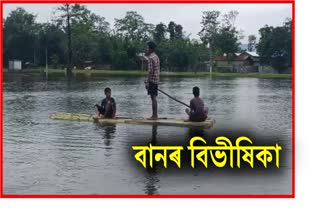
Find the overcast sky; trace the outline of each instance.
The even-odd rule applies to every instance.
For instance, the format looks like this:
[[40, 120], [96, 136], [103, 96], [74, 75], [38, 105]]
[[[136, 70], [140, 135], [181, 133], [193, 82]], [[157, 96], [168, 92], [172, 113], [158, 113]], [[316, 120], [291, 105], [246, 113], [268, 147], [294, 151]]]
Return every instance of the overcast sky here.
[[[161, 22], [167, 24], [172, 21], [183, 26], [183, 30], [193, 38], [199, 39], [198, 35], [197, 35], [201, 28], [202, 11], [217, 10], [221, 11], [223, 13], [233, 10], [237, 10], [239, 14], [236, 21], [236, 26], [244, 31], [245, 38], [241, 42], [246, 43], [248, 35], [253, 34], [258, 35], [258, 30], [265, 25], [274, 26], [279, 26], [283, 24], [286, 17], [292, 18], [292, 11], [291, 4], [85, 4], [89, 10], [101, 16], [105, 17], [113, 28], [114, 18], [123, 18], [127, 11], [136, 11], [144, 17], [146, 23], [157, 24]], [[4, 18], [6, 18], [10, 12], [18, 7], [23, 7], [26, 11], [37, 15], [37, 22], [43, 22], [50, 21], [52, 17], [52, 13], [58, 5], [56, 4], [4, 4], [3, 10]]]

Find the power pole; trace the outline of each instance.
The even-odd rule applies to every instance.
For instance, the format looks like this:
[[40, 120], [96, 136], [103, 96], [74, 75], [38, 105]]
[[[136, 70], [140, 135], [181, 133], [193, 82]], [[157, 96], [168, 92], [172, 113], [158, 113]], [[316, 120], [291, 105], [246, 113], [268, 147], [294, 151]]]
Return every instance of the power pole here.
[[46, 54], [45, 52], [46, 58], [46, 82], [48, 79], [48, 66], [47, 53], [47, 46], [46, 49]]
[[67, 25], [68, 41], [68, 60], [67, 73], [67, 77], [69, 81], [72, 77], [72, 69], [73, 65], [72, 60], [72, 46], [71, 35], [70, 18], [70, 11], [69, 4], [66, 5], [67, 9]]
[[[46, 82], [48, 79], [48, 60], [47, 55], [48, 55], [47, 51], [48, 41], [47, 36], [48, 38], [47, 32], [45, 37], [46, 41], [45, 39], [46, 43], [45, 55], [46, 59], [46, 66], [45, 70], [46, 76]], [[49, 23], [47, 18], [47, 20], [47, 26]]]
[[33, 63], [35, 66], [36, 62], [36, 54], [34, 49], [33, 61], [34, 61]]
[[209, 58], [210, 68], [210, 75], [212, 72], [212, 67], [213, 61], [212, 57], [213, 59], [212, 48], [210, 42], [209, 43], [209, 54], [210, 60]]

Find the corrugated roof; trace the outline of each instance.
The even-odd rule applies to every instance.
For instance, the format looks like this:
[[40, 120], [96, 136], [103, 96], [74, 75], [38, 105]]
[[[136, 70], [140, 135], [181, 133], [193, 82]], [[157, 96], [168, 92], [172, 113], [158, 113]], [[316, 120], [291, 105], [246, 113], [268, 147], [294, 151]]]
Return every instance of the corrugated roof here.
[[[231, 61], [244, 61], [248, 59], [249, 57], [248, 55], [242, 54], [238, 56], [237, 56], [232, 59], [229, 60]], [[227, 57], [225, 56], [219, 56], [214, 59], [217, 61], [228, 61]]]
[[259, 57], [259, 54], [257, 52], [253, 52], [245, 51], [245, 52], [254, 57]]
[[244, 61], [248, 59], [250, 57], [247, 55], [242, 55], [244, 54], [237, 56], [235, 59], [235, 61]]

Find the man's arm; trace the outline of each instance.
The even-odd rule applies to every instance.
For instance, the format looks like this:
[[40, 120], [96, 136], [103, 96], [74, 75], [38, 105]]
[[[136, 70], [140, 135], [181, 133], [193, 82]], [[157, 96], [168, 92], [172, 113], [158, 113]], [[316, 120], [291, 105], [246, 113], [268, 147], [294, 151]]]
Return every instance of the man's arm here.
[[101, 113], [103, 107], [104, 99], [101, 101], [101, 105], [97, 104], [95, 106], [98, 112], [98, 113], [99, 118], [102, 114]]
[[102, 108], [104, 100], [105, 99], [103, 99], [100, 104], [102, 105], [96, 104], [95, 106], [98, 108]]

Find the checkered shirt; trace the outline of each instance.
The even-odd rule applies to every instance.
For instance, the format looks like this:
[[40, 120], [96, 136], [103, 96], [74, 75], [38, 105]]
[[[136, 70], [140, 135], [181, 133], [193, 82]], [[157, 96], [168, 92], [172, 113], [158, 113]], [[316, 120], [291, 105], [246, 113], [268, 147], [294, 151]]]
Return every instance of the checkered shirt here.
[[151, 53], [148, 58], [148, 73], [149, 71], [148, 77], [148, 81], [157, 84], [159, 83], [160, 69], [160, 62], [159, 58], [155, 53]]

